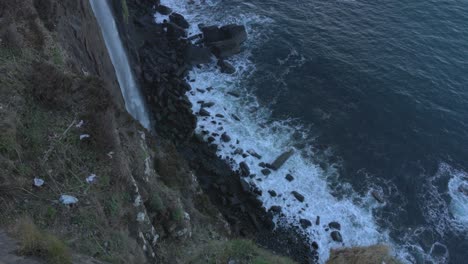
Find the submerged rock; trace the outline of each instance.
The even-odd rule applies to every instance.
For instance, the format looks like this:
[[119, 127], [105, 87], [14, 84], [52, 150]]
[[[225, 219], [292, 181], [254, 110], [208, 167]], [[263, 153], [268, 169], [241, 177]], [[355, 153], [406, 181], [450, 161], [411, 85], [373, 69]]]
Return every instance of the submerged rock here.
[[287, 174], [285, 178], [287, 179], [285, 180], [288, 180], [290, 182], [294, 180], [294, 178], [291, 174]]
[[291, 157], [294, 153], [294, 151], [292, 150], [290, 150], [283, 153], [279, 156], [277, 157], [273, 163], [271, 163], [271, 168], [275, 170], [277, 170]]
[[199, 112], [200, 117], [201, 116], [206, 116], [204, 117], [209, 116], [210, 116], [210, 114], [206, 109], [202, 108], [201, 108]]
[[223, 133], [221, 136], [221, 138], [223, 142], [227, 142], [231, 141], [231, 139], [229, 135], [226, 134], [228, 133]]
[[381, 193], [376, 190], [373, 190], [371, 193], [371, 194], [376, 201], [380, 203], [384, 203], [385, 202]]
[[270, 170], [265, 168], [266, 169], [262, 169], [261, 171], [263, 175], [267, 176], [272, 173], [271, 172]]
[[282, 208], [280, 207], [282, 206], [273, 206], [271, 207], [270, 207], [269, 211], [271, 211], [277, 213], [281, 213]]

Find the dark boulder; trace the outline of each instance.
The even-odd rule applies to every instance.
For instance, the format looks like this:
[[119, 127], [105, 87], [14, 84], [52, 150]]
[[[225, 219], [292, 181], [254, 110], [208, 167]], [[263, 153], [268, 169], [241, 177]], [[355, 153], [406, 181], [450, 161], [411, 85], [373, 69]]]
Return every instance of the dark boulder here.
[[268, 192], [272, 197], [276, 197], [277, 195], [277, 193], [273, 190], [269, 190]]
[[225, 40], [229, 39], [234, 41], [240, 45], [241, 44], [247, 40], [247, 33], [245, 28], [246, 27], [242, 25], [230, 24], [231, 25], [226, 25], [221, 27], [220, 30]]
[[330, 222], [328, 225], [330, 229], [332, 229], [341, 230], [341, 226], [338, 222], [332, 221], [334, 222]]
[[216, 104], [213, 102], [203, 102], [201, 105], [202, 108], [208, 108], [213, 106]]
[[291, 192], [294, 197], [300, 202], [303, 202], [304, 200], [305, 199], [303, 195], [302, 195], [296, 191], [293, 191]]
[[217, 57], [220, 58], [226, 58], [237, 54], [241, 52], [240, 44], [233, 40], [224, 40], [222, 41], [214, 42], [209, 45], [213, 54]]
[[176, 13], [172, 13], [169, 17], [170, 21], [182, 28], [187, 29], [189, 28], [189, 24], [184, 17], [180, 14]]
[[332, 239], [337, 242], [343, 242], [342, 236], [341, 235], [339, 231], [332, 231], [331, 234]]
[[277, 170], [291, 157], [294, 153], [294, 151], [292, 150], [290, 150], [283, 153], [279, 156], [277, 157], [273, 163], [271, 163], [271, 168], [275, 170]]
[[305, 229], [311, 226], [312, 225], [311, 221], [310, 221], [306, 219], [300, 219], [299, 222], [302, 228]]
[[252, 156], [258, 159], [260, 159], [263, 157], [254, 151], [255, 150], [250, 149], [246, 151], [248, 152], [246, 153], [248, 153]]
[[230, 136], [225, 133], [224, 132], [221, 136], [221, 138], [223, 142], [227, 142], [231, 141], [231, 140]]
[[209, 49], [205, 47], [201, 47], [192, 45], [187, 45], [184, 52], [184, 57], [187, 63], [194, 65], [210, 63], [212, 60], [212, 55]]
[[311, 245], [314, 250], [318, 250], [319, 246], [317, 242], [315, 241], [313, 241]]
[[217, 64], [220, 68], [220, 70], [222, 73], [231, 74], [235, 73], [236, 69], [229, 63], [223, 60], [219, 60]]
[[164, 15], [168, 15], [172, 13], [172, 9], [164, 5], [159, 5], [156, 7], [156, 11], [161, 14]]
[[316, 219], [315, 223], [316, 225], [320, 225], [320, 216], [317, 216]]
[[201, 116], [205, 116], [204, 117], [212, 115], [206, 110], [207, 109], [201, 108], [199, 112], [200, 117]]
[[291, 174], [287, 174], [285, 178], [287, 179], [285, 180], [288, 180], [290, 182], [294, 180], [294, 178]]
[[186, 31], [184, 29], [173, 23], [169, 22], [170, 23], [166, 23], [167, 33], [168, 37], [177, 39], [181, 38], [185, 38], [187, 35]]
[[228, 91], [230, 92], [227, 92], [227, 94], [233, 96], [234, 97], [238, 97], [236, 98], [240, 97], [240, 94], [236, 92], [232, 91]]
[[250, 170], [248, 166], [245, 162], [241, 162], [240, 164], [240, 168], [241, 176], [244, 176], [245, 177], [250, 175]]
[[250, 192], [250, 184], [244, 179], [240, 179], [240, 181], [241, 187], [244, 192]]
[[219, 27], [215, 26], [203, 26], [205, 27], [200, 27], [201, 32], [202, 32], [205, 43], [209, 45], [210, 43], [217, 42], [223, 40], [223, 35]]
[[270, 170], [265, 168], [266, 169], [262, 169], [261, 171], [263, 175], [267, 176], [272, 173], [271, 172]]
[[280, 207], [282, 206], [274, 206], [270, 207], [269, 211], [276, 213], [281, 213], [282, 208]]

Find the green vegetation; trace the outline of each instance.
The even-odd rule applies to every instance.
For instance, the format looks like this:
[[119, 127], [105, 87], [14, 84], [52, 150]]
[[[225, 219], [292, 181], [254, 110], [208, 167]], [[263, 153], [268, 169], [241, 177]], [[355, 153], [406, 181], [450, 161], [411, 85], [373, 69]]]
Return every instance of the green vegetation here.
[[129, 11], [128, 6], [126, 0], [121, 0], [122, 13], [125, 23], [128, 24], [129, 20]]
[[25, 255], [37, 256], [45, 259], [52, 264], [72, 264], [70, 251], [66, 245], [56, 237], [50, 234], [40, 231], [30, 218], [23, 218], [19, 223], [16, 229], [18, 238], [19, 238], [21, 245], [20, 252]]
[[289, 259], [275, 255], [267, 251], [256, 246], [254, 242], [248, 240], [238, 239], [227, 241], [209, 243], [206, 247], [188, 262], [196, 264], [200, 263], [211, 263], [215, 264], [220, 263], [227, 263], [230, 261], [241, 264], [291, 264], [296, 263]]

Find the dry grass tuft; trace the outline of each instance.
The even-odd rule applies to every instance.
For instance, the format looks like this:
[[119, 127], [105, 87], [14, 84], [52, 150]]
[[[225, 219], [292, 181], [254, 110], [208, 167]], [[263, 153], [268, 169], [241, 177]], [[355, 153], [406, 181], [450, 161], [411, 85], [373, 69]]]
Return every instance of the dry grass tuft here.
[[388, 246], [382, 245], [373, 245], [375, 246], [363, 247], [358, 247], [335, 249], [330, 251], [330, 257], [326, 264], [383, 264], [381, 263], [390, 264], [397, 264], [399, 263], [395, 258], [390, 255], [390, 250]]
[[71, 258], [71, 253], [66, 245], [56, 237], [50, 234], [40, 231], [30, 218], [23, 218], [18, 223], [16, 229], [16, 233], [20, 241], [21, 246], [20, 251], [21, 254], [40, 257], [46, 259], [48, 263], [55, 264], [65, 264], [72, 263]]

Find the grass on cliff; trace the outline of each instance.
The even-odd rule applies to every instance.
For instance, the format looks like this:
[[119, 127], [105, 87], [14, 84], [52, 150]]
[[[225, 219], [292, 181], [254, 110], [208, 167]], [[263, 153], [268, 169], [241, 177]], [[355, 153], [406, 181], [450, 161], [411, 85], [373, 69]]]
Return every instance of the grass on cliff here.
[[210, 264], [227, 263], [231, 262], [241, 264], [291, 264], [296, 263], [287, 258], [275, 255], [270, 252], [260, 248], [253, 242], [249, 240], [239, 239], [232, 239], [234, 240], [211, 242], [206, 246], [197, 254], [187, 262], [195, 264], [210, 263]]
[[390, 255], [390, 250], [388, 246], [382, 245], [373, 245], [375, 246], [363, 247], [358, 247], [346, 248], [334, 249], [330, 251], [330, 257], [326, 264], [379, 264], [383, 263], [388, 264], [400, 264], [400, 262]]
[[37, 227], [30, 218], [22, 218], [19, 222], [16, 228], [16, 234], [20, 242], [20, 253], [24, 255], [40, 257], [46, 259], [49, 264], [72, 264], [70, 249], [63, 242], [56, 237], [50, 234], [40, 230]]

